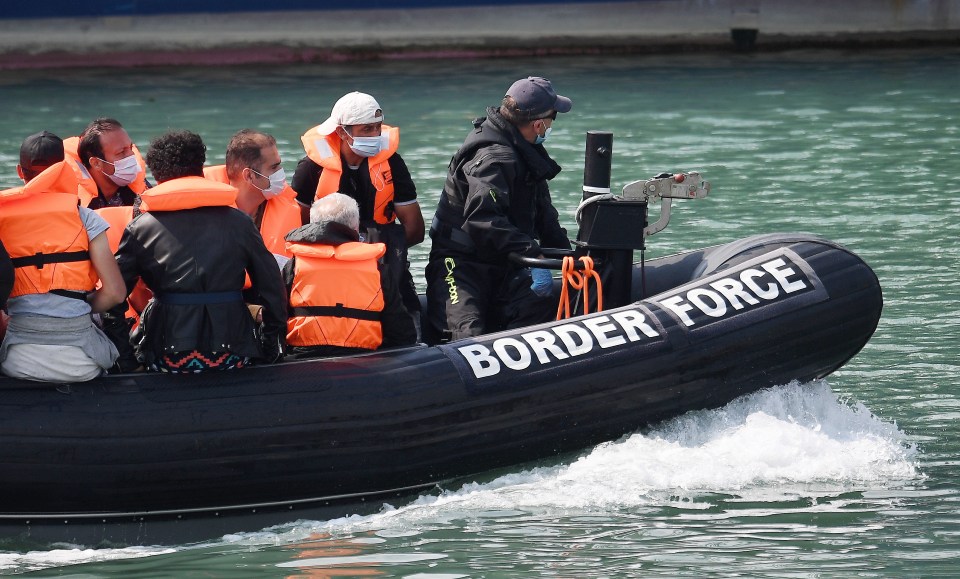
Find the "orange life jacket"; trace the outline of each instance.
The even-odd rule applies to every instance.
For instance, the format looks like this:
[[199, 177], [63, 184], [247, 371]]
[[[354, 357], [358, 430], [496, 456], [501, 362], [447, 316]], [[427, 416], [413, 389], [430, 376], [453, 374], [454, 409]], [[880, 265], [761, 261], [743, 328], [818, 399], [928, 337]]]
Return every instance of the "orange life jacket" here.
[[94, 211], [106, 220], [110, 227], [107, 231], [107, 239], [112, 253], [116, 254], [125, 228], [133, 218], [133, 206], [121, 206], [117, 207], [103, 207]]
[[290, 312], [287, 327], [287, 344], [294, 346], [321, 346], [326, 345], [353, 348], [375, 349], [381, 345], [383, 339], [380, 315], [384, 307], [383, 295], [377, 261], [386, 251], [385, 245], [349, 242], [338, 246], [301, 243], [288, 243], [288, 248], [294, 255], [294, 277], [289, 298]]
[[15, 266], [15, 279], [11, 297], [32, 294], [43, 294], [55, 290], [86, 292], [93, 290], [98, 279], [90, 261], [88, 235], [78, 211], [77, 176], [66, 160], [49, 167], [24, 186], [0, 192], [0, 237]]
[[[284, 189], [279, 195], [267, 200], [260, 226], [260, 232], [266, 247], [271, 253], [291, 257], [291, 254], [287, 251], [284, 237], [292, 230], [302, 225], [300, 208], [296, 201], [296, 192], [287, 184]], [[222, 183], [229, 183], [225, 165], [204, 167], [204, 174], [207, 179]]]
[[[133, 218], [133, 206], [122, 206], [118, 207], [104, 207], [94, 211], [107, 221], [110, 227], [107, 231], [107, 239], [112, 253], [116, 254], [125, 228]], [[152, 296], [152, 292], [147, 287], [141, 278], [127, 299], [128, 305], [125, 316], [134, 320], [135, 324], [139, 323], [139, 314], [145, 308], [146, 304]]]
[[[99, 195], [98, 187], [89, 172], [80, 159], [78, 151], [79, 143], [79, 137], [74, 136], [63, 140], [66, 161], [73, 161], [72, 167], [76, 174], [79, 182], [78, 192], [82, 206], [86, 207], [91, 201]], [[140, 167], [140, 171], [136, 178], [128, 187], [138, 195], [146, 189], [146, 166], [139, 150], [134, 143], [133, 152]]]
[[[373, 219], [380, 224], [394, 223], [396, 217], [390, 209], [394, 198], [394, 184], [388, 160], [399, 149], [399, 129], [385, 124], [382, 127], [382, 135], [388, 136], [388, 146], [376, 155], [367, 159], [370, 178], [377, 192], [374, 201]], [[323, 168], [318, 183], [315, 199], [319, 199], [340, 189], [340, 181], [343, 171], [340, 153], [340, 139], [335, 132], [325, 136], [318, 132], [318, 127], [313, 127], [301, 137], [307, 157]]]
[[181, 210], [212, 206], [235, 206], [237, 189], [228, 184], [218, 183], [203, 177], [191, 176], [168, 180], [142, 192], [140, 211], [145, 212], [156, 212]]

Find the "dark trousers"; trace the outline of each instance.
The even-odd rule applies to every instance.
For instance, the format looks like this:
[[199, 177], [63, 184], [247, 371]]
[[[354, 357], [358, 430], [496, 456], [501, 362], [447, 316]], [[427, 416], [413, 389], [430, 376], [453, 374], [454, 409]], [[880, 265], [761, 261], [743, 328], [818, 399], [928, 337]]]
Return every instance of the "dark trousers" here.
[[424, 341], [433, 344], [546, 322], [555, 318], [557, 303], [553, 297], [541, 298], [530, 289], [531, 281], [529, 270], [503, 265], [489, 264], [461, 257], [432, 252], [425, 271], [427, 286], [427, 312], [423, 330]]
[[420, 299], [411, 273], [405, 236], [405, 230], [401, 224], [395, 223], [380, 225], [372, 222], [364, 224], [367, 242], [384, 242], [388, 249], [383, 259], [395, 277], [390, 283], [394, 283], [399, 287], [399, 291], [403, 305], [413, 320], [419, 337], [420, 333]]

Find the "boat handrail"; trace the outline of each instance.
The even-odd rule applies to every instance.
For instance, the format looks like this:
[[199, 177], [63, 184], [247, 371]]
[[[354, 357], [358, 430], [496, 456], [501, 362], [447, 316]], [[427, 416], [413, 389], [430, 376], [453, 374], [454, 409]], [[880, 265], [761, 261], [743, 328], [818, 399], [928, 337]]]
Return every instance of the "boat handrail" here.
[[[579, 256], [575, 250], [569, 250], [554, 248], [542, 248], [542, 252], [545, 257], [539, 258], [528, 257], [517, 253], [512, 252], [508, 254], [508, 258], [512, 263], [524, 267], [557, 270], [563, 269], [563, 257], [575, 257]], [[574, 269], [579, 270], [585, 269], [583, 263], [576, 259]]]

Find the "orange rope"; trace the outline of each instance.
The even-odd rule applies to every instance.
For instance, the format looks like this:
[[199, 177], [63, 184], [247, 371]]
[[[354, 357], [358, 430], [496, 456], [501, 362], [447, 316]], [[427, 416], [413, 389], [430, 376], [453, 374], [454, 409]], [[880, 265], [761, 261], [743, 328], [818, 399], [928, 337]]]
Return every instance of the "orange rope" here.
[[562, 285], [556, 320], [570, 318], [570, 286], [576, 290], [582, 290], [583, 298], [583, 314], [589, 314], [589, 282], [591, 278], [595, 281], [598, 302], [597, 307], [598, 311], [602, 311], [603, 307], [602, 300], [602, 284], [599, 274], [594, 268], [594, 263], [591, 257], [585, 256], [579, 258], [583, 265], [582, 273], [574, 269], [575, 261], [573, 257], [568, 256], [563, 258], [561, 273]]

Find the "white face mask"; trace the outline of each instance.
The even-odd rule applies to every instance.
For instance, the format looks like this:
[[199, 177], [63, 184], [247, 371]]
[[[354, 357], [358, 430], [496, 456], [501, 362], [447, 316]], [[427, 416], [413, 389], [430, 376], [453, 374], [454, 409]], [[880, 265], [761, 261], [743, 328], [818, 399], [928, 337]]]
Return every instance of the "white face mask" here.
[[251, 168], [251, 171], [264, 178], [266, 178], [270, 181], [270, 185], [266, 188], [260, 188], [254, 184], [254, 186], [260, 189], [265, 199], [270, 199], [280, 194], [284, 189], [286, 185], [284, 168], [280, 167], [276, 172], [268, 176], [262, 174]]
[[383, 136], [377, 136], [375, 137], [353, 137], [353, 142], [350, 146], [351, 150], [358, 155], [364, 157], [372, 157], [381, 151], [383, 147]]
[[140, 168], [135, 155], [132, 154], [113, 163], [103, 160], [102, 161], [114, 167], [114, 174], [106, 174], [115, 184], [122, 187], [131, 184], [140, 173]]

